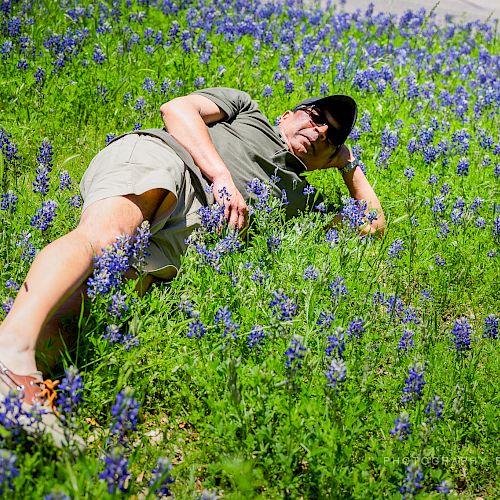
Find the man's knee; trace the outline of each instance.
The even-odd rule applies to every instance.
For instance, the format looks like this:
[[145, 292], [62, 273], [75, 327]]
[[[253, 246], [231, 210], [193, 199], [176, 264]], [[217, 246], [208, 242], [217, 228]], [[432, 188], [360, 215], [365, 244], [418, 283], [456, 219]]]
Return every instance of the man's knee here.
[[160, 205], [169, 191], [161, 189], [154, 189], [140, 195], [131, 195], [112, 197], [98, 201], [90, 205], [83, 213], [79, 224], [76, 230], [87, 238], [96, 253], [111, 244], [121, 235], [132, 235], [144, 220], [151, 220]]

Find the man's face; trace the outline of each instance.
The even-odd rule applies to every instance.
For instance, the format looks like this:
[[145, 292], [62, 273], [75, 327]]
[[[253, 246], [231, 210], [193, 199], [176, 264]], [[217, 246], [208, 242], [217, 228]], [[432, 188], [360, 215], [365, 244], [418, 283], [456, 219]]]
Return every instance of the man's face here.
[[319, 120], [315, 108], [311, 109], [299, 109], [295, 111], [286, 111], [282, 116], [279, 124], [281, 131], [285, 138], [289, 150], [302, 160], [309, 170], [321, 169], [336, 166], [335, 161], [338, 151], [338, 146], [333, 145], [328, 138], [329, 127], [338, 128], [338, 124], [332, 116], [327, 110], [320, 110]]

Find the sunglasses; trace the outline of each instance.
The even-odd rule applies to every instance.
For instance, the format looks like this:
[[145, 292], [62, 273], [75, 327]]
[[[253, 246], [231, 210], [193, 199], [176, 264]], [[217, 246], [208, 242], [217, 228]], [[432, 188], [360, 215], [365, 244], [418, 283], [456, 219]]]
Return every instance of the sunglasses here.
[[295, 109], [298, 110], [303, 110], [308, 114], [310, 119], [315, 125], [320, 126], [327, 126], [328, 128], [326, 134], [329, 144], [335, 147], [339, 150], [343, 143], [339, 135], [340, 131], [335, 128], [331, 123], [329, 123], [327, 118], [323, 111], [319, 108], [315, 106], [300, 106]]

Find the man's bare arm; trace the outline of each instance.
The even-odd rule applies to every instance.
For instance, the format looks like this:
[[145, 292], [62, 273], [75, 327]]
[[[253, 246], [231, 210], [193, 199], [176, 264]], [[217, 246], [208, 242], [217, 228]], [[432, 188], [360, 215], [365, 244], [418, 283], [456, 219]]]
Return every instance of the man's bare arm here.
[[[358, 166], [349, 172], [341, 175], [349, 191], [351, 197], [357, 200], [362, 200], [366, 201], [368, 211], [373, 210], [377, 210], [377, 219], [363, 227], [360, 234], [375, 234], [380, 237], [382, 236], [386, 226], [384, 213], [379, 200], [376, 194], [360, 167]], [[344, 145], [339, 152], [332, 165], [335, 168], [341, 168], [348, 162], [356, 160], [348, 147]], [[342, 219], [338, 215], [332, 224], [339, 223]]]
[[[248, 224], [248, 208], [243, 197], [236, 187], [230, 173], [211, 140], [208, 130], [207, 125], [224, 119], [226, 115], [213, 101], [200, 95], [188, 95], [183, 97], [176, 98], [164, 104], [160, 108], [163, 121], [168, 132], [186, 149], [202, 172], [213, 184], [214, 196], [217, 202], [225, 205], [225, 215], [230, 225], [243, 229]], [[220, 192], [224, 188], [230, 196], [229, 202]]]

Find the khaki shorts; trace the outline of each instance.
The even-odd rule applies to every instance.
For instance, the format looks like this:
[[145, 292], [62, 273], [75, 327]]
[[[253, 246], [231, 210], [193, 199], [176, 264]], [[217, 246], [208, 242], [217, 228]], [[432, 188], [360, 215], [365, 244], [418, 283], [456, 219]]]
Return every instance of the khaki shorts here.
[[95, 202], [106, 198], [131, 194], [139, 195], [151, 189], [160, 188], [168, 190], [175, 198], [172, 209], [151, 222], [151, 245], [148, 251], [152, 254], [146, 259], [145, 272], [165, 280], [174, 277], [180, 266], [180, 258], [187, 248], [185, 241], [194, 229], [200, 225], [201, 218], [198, 211], [202, 204], [195, 193], [187, 167], [171, 148], [160, 139], [153, 136], [134, 134], [129, 134], [115, 141], [103, 149], [93, 158], [80, 183], [80, 190], [84, 201], [83, 210]]

